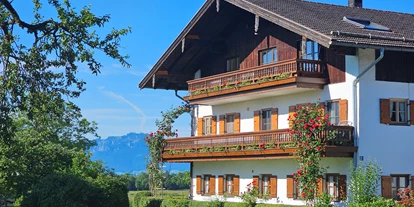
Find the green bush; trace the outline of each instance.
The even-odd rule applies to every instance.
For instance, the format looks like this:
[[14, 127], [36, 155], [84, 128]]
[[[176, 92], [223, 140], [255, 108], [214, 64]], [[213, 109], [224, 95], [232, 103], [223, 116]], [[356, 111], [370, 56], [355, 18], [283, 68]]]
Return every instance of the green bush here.
[[161, 202], [161, 207], [189, 207], [189, 200], [183, 199], [163, 199], [162, 204]]
[[141, 198], [145, 197], [149, 197], [152, 196], [150, 191], [139, 191], [135, 193], [132, 201], [132, 207], [139, 207], [139, 205]]
[[200, 201], [190, 200], [189, 203], [189, 207], [207, 207], [209, 204], [209, 202], [204, 201]]
[[139, 207], [160, 207], [163, 200], [164, 199], [159, 198], [147, 197], [142, 197], [139, 203]]
[[391, 200], [387, 200], [383, 198], [380, 198], [376, 200], [371, 202], [367, 202], [362, 204], [350, 204], [349, 207], [394, 207], [396, 206], [395, 201]]

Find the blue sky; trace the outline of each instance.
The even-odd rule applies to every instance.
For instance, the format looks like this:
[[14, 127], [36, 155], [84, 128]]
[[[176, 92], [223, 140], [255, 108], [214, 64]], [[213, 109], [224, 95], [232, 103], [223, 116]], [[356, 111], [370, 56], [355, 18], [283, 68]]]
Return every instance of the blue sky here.
[[[104, 67], [101, 74], [97, 76], [91, 74], [84, 65], [80, 67], [79, 76], [87, 82], [87, 89], [76, 102], [82, 109], [84, 116], [99, 123], [99, 133], [104, 139], [108, 136], [118, 136], [133, 132], [142, 132], [146, 133], [155, 130], [155, 119], [160, 117], [160, 111], [165, 110], [173, 105], [176, 106], [182, 102], [175, 96], [173, 91], [146, 89], [141, 91], [137, 86], [144, 76], [186, 25], [206, 0], [121, 0], [113, 1], [91, 0], [73, 0], [73, 4], [79, 7], [91, 3], [93, 13], [100, 15], [111, 14], [111, 20], [102, 31], [108, 31], [112, 28], [132, 27], [132, 33], [122, 40], [122, 53], [130, 55], [131, 68], [122, 68], [119, 63], [98, 53], [97, 54]], [[364, 0], [364, 7], [369, 8], [387, 10], [410, 13], [414, 13], [414, 1], [408, 0]], [[189, 115], [179, 118], [175, 125], [181, 137], [190, 135]], [[22, 17], [31, 16], [31, 10], [21, 1], [15, 1], [14, 5], [26, 12]], [[348, 0], [312, 0], [318, 2], [346, 5]], [[180, 93], [185, 96], [185, 91]]]

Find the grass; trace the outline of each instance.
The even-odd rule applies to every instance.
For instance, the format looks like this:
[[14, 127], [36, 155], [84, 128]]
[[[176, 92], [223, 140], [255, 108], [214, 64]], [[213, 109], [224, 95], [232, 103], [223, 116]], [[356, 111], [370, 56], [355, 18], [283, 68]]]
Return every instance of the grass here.
[[[187, 199], [187, 198], [189, 191], [190, 190], [163, 190], [161, 195], [161, 191], [157, 191], [156, 195], [154, 197], [166, 198], [183, 199]], [[128, 194], [129, 201], [131, 202], [134, 196], [138, 191], [129, 191]]]

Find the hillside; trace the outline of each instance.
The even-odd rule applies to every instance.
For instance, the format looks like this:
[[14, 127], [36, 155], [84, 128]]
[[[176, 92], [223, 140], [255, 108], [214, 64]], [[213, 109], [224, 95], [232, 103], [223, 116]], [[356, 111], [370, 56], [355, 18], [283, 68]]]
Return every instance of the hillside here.
[[[93, 154], [92, 159], [97, 160], [99, 159], [105, 162], [109, 167], [114, 169], [118, 173], [138, 173], [145, 170], [145, 158], [148, 154], [148, 150], [143, 138], [146, 135], [143, 133], [128, 133], [127, 135], [121, 136], [111, 136], [105, 139], [96, 140], [97, 146], [90, 149]], [[182, 171], [189, 170], [189, 164], [166, 164], [166, 170], [177, 171]]]

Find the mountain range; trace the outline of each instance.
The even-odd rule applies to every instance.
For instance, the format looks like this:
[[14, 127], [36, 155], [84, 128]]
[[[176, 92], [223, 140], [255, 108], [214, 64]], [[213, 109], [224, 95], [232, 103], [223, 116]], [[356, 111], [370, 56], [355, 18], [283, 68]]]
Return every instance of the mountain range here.
[[[132, 132], [122, 136], [110, 136], [105, 139], [97, 139], [96, 141], [97, 145], [91, 148], [91, 152], [93, 153], [92, 160], [101, 160], [106, 163], [109, 168], [113, 168], [115, 172], [120, 173], [129, 173], [133, 174], [136, 173], [138, 174], [146, 169], [146, 157], [148, 154], [148, 149], [143, 139], [146, 134], [142, 133], [134, 133]], [[165, 170], [170, 170], [168, 171], [175, 172], [189, 170], [189, 164], [183, 163], [175, 163], [173, 164], [165, 163]]]

